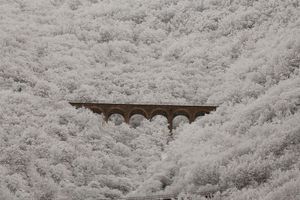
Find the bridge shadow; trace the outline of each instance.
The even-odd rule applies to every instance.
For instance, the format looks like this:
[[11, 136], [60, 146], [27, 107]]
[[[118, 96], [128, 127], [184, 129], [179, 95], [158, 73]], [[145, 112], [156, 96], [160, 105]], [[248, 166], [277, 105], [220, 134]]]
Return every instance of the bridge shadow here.
[[[115, 125], [120, 125], [125, 122], [125, 120], [123, 116], [123, 115], [116, 113], [114, 113], [109, 116], [107, 121], [110, 122], [111, 122]], [[103, 117], [104, 119], [104, 116]]]
[[135, 114], [131, 116], [129, 120], [129, 125], [134, 128], [135, 128], [140, 127], [144, 120], [147, 120], [144, 115], [139, 114]]

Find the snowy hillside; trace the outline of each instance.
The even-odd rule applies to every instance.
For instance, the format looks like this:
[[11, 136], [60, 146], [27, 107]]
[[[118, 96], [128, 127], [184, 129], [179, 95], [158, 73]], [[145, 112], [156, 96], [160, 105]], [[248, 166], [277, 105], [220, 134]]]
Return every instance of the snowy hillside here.
[[[214, 194], [214, 199], [259, 199], [263, 200], [300, 199], [300, 76], [299, 72], [300, 58], [300, 0], [136, 0], [1, 0], [0, 8], [0, 199], [78, 200], [107, 198], [117, 199], [125, 195], [138, 195], [168, 193], [177, 193], [192, 195]], [[219, 105], [217, 111], [192, 123], [180, 127], [175, 131], [176, 137], [170, 144], [166, 145], [168, 129], [160, 118], [152, 122], [144, 121], [136, 129], [124, 124], [119, 126], [104, 123], [100, 116], [83, 109], [75, 109], [69, 105], [68, 101], [94, 102], [98, 101], [113, 102], [190, 103]]]

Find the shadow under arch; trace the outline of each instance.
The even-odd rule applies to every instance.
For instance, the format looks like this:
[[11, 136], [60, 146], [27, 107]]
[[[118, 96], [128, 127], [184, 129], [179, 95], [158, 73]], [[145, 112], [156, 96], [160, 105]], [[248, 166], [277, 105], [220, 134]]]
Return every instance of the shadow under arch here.
[[106, 115], [106, 120], [108, 120], [109, 119], [111, 115], [116, 114], [120, 114], [125, 120], [126, 121], [125, 111], [122, 110], [118, 108], [113, 108], [109, 110]]
[[125, 118], [120, 114], [116, 113], [114, 113], [110, 115], [107, 121], [113, 122], [115, 125], [121, 125], [124, 121], [125, 123]]
[[197, 112], [196, 114], [195, 112], [194, 119], [195, 120], [199, 117], [203, 117], [204, 115], [208, 113], [209, 112]]
[[129, 119], [129, 125], [134, 128], [136, 128], [142, 124], [144, 120], [148, 120], [147, 119], [144, 115], [140, 114], [133, 114]]

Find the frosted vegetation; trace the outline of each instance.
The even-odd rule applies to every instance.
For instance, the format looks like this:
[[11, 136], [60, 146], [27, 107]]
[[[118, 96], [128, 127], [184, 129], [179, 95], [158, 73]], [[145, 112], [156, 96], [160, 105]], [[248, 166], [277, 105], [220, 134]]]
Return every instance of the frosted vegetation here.
[[[94, 200], [104, 198], [117, 199], [125, 195], [141, 195], [159, 193], [176, 193], [194, 195], [214, 194], [214, 199], [231, 200], [300, 200], [300, 194], [300, 46], [300, 0], [150, 0], [1, 0], [0, 6], [0, 200]], [[144, 120], [136, 129], [123, 123], [117, 127], [112, 123], [105, 124], [100, 116], [83, 109], [73, 109], [67, 101], [145, 102], [160, 103], [164, 102], [219, 105], [217, 111], [198, 120], [190, 125], [181, 125], [175, 132], [175, 140], [167, 145], [168, 130], [164, 121], [159, 118], [151, 122]]]

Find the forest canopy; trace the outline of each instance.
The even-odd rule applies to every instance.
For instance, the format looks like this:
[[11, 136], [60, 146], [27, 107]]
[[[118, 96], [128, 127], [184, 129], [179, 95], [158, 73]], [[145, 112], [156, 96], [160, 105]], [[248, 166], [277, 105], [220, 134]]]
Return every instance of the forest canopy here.
[[[0, 5], [0, 199], [7, 200], [94, 200], [103, 198], [114, 199], [129, 195], [176, 193], [183, 195], [195, 195], [197, 199], [212, 193], [215, 199], [246, 200], [254, 199], [267, 200], [300, 200], [300, 78], [299, 74], [300, 56], [300, 0], [134, 0], [1, 0]], [[116, 127], [113, 123], [104, 123], [102, 117], [85, 109], [74, 109], [68, 101], [86, 102], [145, 103], [209, 104], [218, 106], [216, 111], [199, 119], [195, 123], [182, 125], [174, 131], [174, 140], [168, 144], [168, 129], [163, 119], [159, 118], [151, 122], [145, 119], [136, 129], [124, 123]]]

